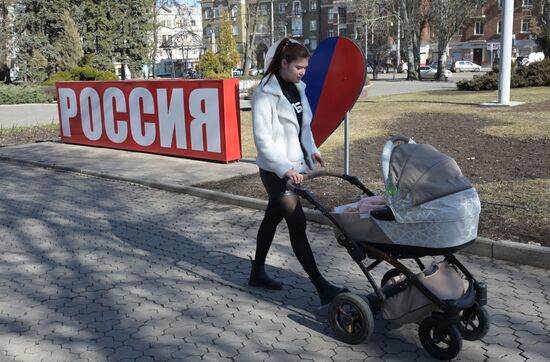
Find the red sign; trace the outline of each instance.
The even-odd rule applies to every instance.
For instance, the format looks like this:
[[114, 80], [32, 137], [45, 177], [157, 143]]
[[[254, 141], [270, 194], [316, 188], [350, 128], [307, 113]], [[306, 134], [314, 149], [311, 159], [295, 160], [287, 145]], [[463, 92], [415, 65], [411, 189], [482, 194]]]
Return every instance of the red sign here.
[[199, 80], [171, 81], [161, 80], [61, 82], [56, 83], [58, 99], [58, 105], [62, 142], [87, 145], [179, 156], [227, 162], [241, 159], [240, 117], [238, 85], [238, 78], [225, 80]]

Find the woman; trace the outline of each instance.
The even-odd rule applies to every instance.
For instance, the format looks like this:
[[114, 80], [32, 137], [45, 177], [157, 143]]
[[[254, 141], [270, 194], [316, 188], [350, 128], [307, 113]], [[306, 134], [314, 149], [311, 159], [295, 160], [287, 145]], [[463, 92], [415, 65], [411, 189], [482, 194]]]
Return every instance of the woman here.
[[298, 196], [287, 190], [285, 182], [289, 179], [299, 185], [303, 180], [303, 172], [313, 168], [313, 163], [317, 162], [324, 168], [324, 161], [314, 142], [310, 127], [312, 113], [305, 94], [305, 84], [301, 81], [308, 65], [309, 53], [304, 46], [287, 38], [280, 42], [260, 84], [254, 95], [252, 103], [252, 114], [254, 139], [257, 150], [257, 164], [260, 169], [260, 177], [269, 197], [268, 205], [257, 235], [257, 247], [248, 285], [277, 290], [282, 289], [282, 284], [274, 280], [267, 275], [264, 267], [266, 258], [278, 224], [284, 218], [288, 226], [292, 248], [302, 266], [317, 289], [322, 305], [329, 303], [336, 295], [347, 290], [333, 285], [325, 280], [318, 269], [306, 233], [306, 219]]

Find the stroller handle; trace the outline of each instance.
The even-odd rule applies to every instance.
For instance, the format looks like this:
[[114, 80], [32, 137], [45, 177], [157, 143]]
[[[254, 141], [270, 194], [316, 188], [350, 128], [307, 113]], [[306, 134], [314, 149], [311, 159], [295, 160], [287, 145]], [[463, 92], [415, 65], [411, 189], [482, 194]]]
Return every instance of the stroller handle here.
[[[312, 180], [316, 178], [323, 177], [334, 177], [343, 179], [354, 185], [360, 189], [369, 196], [373, 196], [374, 195], [366, 186], [361, 183], [357, 177], [342, 173], [329, 170], [318, 170], [304, 175], [303, 180], [304, 181]], [[288, 178], [287, 183], [287, 189], [301, 196], [307, 198], [305, 194], [309, 192], [306, 190], [293, 183], [294, 182]]]
[[[344, 174], [328, 170], [317, 170], [319, 171], [314, 171], [310, 173], [306, 174], [303, 175], [303, 181], [306, 181], [311, 180], [316, 178], [328, 176], [341, 178]], [[295, 192], [297, 187], [290, 179], [287, 182], [287, 186], [290, 191]]]

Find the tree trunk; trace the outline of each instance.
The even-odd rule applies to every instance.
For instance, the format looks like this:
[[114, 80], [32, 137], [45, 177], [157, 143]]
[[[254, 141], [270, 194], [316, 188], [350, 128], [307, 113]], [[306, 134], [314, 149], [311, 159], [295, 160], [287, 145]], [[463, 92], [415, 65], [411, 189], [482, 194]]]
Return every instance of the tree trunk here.
[[255, 38], [257, 21], [259, 12], [258, 9], [259, 4], [259, 0], [257, 0], [256, 3], [253, 14], [251, 14], [251, 10], [249, 6], [248, 16], [249, 16], [248, 20], [247, 29], [245, 49], [244, 53], [245, 57], [243, 64], [243, 76], [247, 76], [249, 72], [250, 67], [250, 63], [249, 61], [253, 51]]
[[438, 61], [436, 79], [441, 80], [445, 80], [444, 72], [446, 63], [447, 61], [447, 56], [446, 52], [447, 44], [445, 41], [440, 39], [438, 42], [438, 55], [439, 53]]

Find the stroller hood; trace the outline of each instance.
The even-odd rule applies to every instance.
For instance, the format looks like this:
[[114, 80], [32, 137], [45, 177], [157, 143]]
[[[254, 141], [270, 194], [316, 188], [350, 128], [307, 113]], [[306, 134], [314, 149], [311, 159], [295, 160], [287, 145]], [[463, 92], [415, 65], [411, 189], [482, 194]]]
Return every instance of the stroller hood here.
[[456, 162], [450, 157], [440, 152], [431, 145], [423, 144], [409, 143], [397, 146], [392, 153], [389, 166], [389, 177], [392, 184], [396, 186], [399, 191], [399, 196], [403, 198], [410, 198], [411, 202], [411, 206], [417, 206], [426, 202], [464, 190], [472, 187], [470, 182], [461, 172]]
[[440, 152], [431, 145], [414, 143], [411, 139], [408, 143], [396, 145], [391, 141], [387, 142], [382, 153], [381, 165], [386, 191], [387, 202], [395, 217], [395, 222], [376, 220], [377, 224], [394, 243], [399, 244], [440, 248], [460, 245], [476, 238], [481, 207], [478, 195], [469, 180], [463, 175], [455, 161], [450, 157]]

